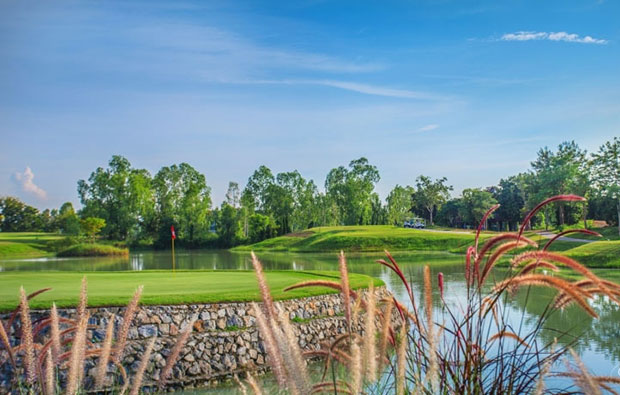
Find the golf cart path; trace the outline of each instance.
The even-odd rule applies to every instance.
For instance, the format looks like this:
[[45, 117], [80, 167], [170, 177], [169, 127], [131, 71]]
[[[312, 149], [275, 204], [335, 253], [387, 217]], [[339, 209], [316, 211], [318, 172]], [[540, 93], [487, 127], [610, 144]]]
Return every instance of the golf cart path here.
[[[445, 230], [422, 229], [417, 229], [422, 231], [442, 233], [461, 234], [472, 234], [475, 233], [471, 231]], [[562, 236], [556, 240], [562, 241], [580, 243], [590, 243], [596, 240], [588, 240]], [[542, 231], [536, 233], [543, 237], [547, 239], [551, 239], [557, 235], [553, 232], [547, 231]]]
[[[556, 240], [563, 241], [581, 243], [590, 243], [596, 241], [594, 240], [588, 240], [569, 237], [562, 236]], [[542, 232], [537, 232], [539, 235], [547, 239], [551, 239], [556, 236], [556, 234], [552, 232], [546, 231], [540, 231]]]

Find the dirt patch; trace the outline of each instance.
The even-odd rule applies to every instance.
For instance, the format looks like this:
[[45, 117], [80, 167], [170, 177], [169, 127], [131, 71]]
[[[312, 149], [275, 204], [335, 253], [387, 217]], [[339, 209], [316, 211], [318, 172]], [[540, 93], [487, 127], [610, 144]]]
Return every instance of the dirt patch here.
[[608, 226], [607, 222], [605, 221], [598, 220], [594, 220], [592, 223], [592, 227], [595, 228], [602, 228]]

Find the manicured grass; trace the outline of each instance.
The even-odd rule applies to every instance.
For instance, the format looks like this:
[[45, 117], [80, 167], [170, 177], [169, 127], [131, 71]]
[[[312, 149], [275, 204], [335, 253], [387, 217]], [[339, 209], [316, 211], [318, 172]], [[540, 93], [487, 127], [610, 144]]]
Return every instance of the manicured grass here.
[[[178, 271], [174, 274], [169, 271], [109, 272], [8, 272], [0, 273], [0, 311], [13, 310], [18, 304], [19, 287], [23, 286], [28, 294], [48, 286], [53, 289], [32, 299], [30, 304], [34, 308], [49, 308], [53, 302], [62, 307], [75, 306], [79, 296], [81, 280], [84, 275], [88, 281], [88, 306], [119, 306], [126, 305], [139, 285], [144, 285], [144, 292], [141, 300], [143, 304], [156, 305], [227, 302], [240, 301], [256, 301], [260, 300], [255, 273], [251, 271], [219, 271]], [[265, 273], [274, 299], [285, 299], [337, 292], [331, 289], [316, 287], [283, 292], [283, 288], [299, 282], [313, 280], [326, 280], [339, 281], [339, 272], [327, 271], [270, 271]], [[376, 286], [384, 285], [382, 281], [368, 276], [351, 273], [350, 277], [351, 287], [356, 288], [366, 287], [372, 280]]]
[[48, 249], [48, 242], [60, 239], [62, 236], [58, 234], [38, 232], [0, 232], [0, 258], [23, 257], [39, 257], [53, 255], [53, 252]]
[[580, 246], [564, 252], [565, 255], [572, 258], [589, 267], [610, 268], [620, 268], [620, 241], [599, 241], [586, 244]]
[[56, 256], [63, 257], [82, 257], [105, 256], [126, 256], [129, 254], [129, 250], [125, 248], [120, 248], [110, 245], [91, 243], [81, 243], [59, 252]]
[[[342, 250], [350, 252], [370, 252], [387, 250], [394, 251], [401, 251], [406, 250], [463, 252], [474, 242], [474, 233], [466, 231], [455, 233], [426, 230], [419, 230], [393, 226], [376, 225], [374, 226], [347, 226], [312, 228], [300, 233], [269, 239], [252, 245], [236, 247], [235, 250], [307, 252], [332, 252]], [[488, 237], [490, 233], [485, 232], [482, 236], [483, 239]]]

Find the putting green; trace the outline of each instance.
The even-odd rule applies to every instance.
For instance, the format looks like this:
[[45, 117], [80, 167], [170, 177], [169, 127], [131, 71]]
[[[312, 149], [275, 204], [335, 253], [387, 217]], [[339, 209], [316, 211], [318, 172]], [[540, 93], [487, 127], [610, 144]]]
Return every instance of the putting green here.
[[[0, 311], [13, 310], [18, 304], [19, 290], [22, 285], [28, 294], [48, 286], [53, 289], [32, 299], [30, 304], [32, 308], [49, 308], [54, 301], [58, 307], [76, 306], [78, 300], [82, 277], [86, 276], [88, 283], [88, 305], [92, 307], [97, 306], [119, 306], [126, 305], [139, 285], [144, 285], [144, 290], [141, 300], [142, 304], [157, 305], [256, 301], [261, 300], [254, 271], [221, 271], [178, 271], [174, 274], [169, 271], [103, 272], [9, 272], [0, 273]], [[339, 281], [339, 272], [317, 271], [270, 271], [265, 273], [274, 299], [288, 299], [337, 292], [331, 289], [315, 287], [283, 292], [285, 287], [299, 282], [313, 280], [324, 280]], [[381, 280], [359, 274], [350, 274], [350, 281], [352, 288], [367, 287], [372, 280], [375, 286], [384, 285]]]

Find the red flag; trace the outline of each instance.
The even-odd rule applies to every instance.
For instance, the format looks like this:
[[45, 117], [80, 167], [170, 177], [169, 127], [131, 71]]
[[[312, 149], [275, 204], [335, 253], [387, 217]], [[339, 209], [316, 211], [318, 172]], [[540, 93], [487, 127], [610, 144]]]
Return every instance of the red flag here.
[[171, 237], [173, 240], [176, 239], [176, 235], [174, 227], [175, 226], [171, 226]]

